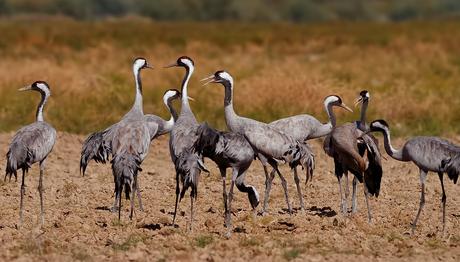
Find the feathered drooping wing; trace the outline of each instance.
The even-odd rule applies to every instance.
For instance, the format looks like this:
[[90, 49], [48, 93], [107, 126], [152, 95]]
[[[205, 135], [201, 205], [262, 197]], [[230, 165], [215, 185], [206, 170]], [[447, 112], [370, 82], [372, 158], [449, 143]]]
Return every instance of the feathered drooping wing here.
[[378, 146], [378, 142], [376, 138], [368, 134], [363, 133], [360, 137], [364, 143], [367, 150], [368, 166], [365, 172], [364, 177], [364, 181], [367, 187], [370, 194], [378, 197], [380, 189], [381, 182], [383, 171], [381, 161], [381, 155]]

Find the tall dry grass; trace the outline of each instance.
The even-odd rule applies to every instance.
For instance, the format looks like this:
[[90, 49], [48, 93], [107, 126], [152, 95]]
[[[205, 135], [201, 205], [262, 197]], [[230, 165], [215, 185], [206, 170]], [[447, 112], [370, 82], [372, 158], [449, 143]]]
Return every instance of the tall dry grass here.
[[[200, 121], [207, 121], [220, 128], [225, 128], [223, 113], [223, 88], [217, 85], [202, 87], [197, 80], [219, 69], [228, 70], [235, 78], [235, 108], [239, 114], [266, 121], [295, 114], [309, 113], [325, 121], [326, 117], [322, 104], [323, 98], [330, 94], [339, 94], [350, 105], [361, 89], [368, 89], [372, 97], [368, 119], [383, 118], [389, 120], [396, 135], [435, 134], [451, 135], [460, 132], [460, 95], [460, 21], [432, 22], [417, 22], [397, 24], [364, 24], [358, 23], [293, 25], [287, 24], [254, 24], [216, 23], [212, 24], [182, 23], [158, 23], [137, 19], [129, 19], [98, 22], [79, 22], [63, 19], [27, 19], [0, 21], [0, 131], [13, 130], [33, 120], [36, 105], [39, 99], [37, 94], [17, 93], [18, 88], [39, 79], [48, 80], [52, 89], [52, 97], [46, 110], [46, 117], [57, 129], [71, 132], [86, 133], [103, 128], [116, 121], [130, 108], [134, 95], [131, 63], [134, 57], [144, 56], [155, 66], [155, 70], [143, 72], [145, 112], [168, 116], [160, 98], [167, 88], [178, 88], [184, 73], [183, 69], [163, 69], [162, 66], [185, 54], [195, 59], [196, 70], [189, 87], [189, 95], [197, 99], [191, 106]], [[357, 119], [360, 113], [350, 114], [339, 112], [339, 122]]]

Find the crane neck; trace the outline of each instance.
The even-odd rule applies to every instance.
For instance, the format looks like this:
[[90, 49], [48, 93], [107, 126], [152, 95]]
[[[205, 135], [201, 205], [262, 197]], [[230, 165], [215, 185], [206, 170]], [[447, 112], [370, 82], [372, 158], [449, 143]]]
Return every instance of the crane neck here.
[[361, 130], [365, 130], [366, 128], [366, 114], [368, 106], [368, 100], [364, 100], [366, 101], [363, 101], [362, 106], [361, 104], [360, 120], [358, 128]]
[[188, 98], [188, 84], [192, 74], [193, 74], [194, 70], [194, 67], [192, 66], [186, 66], [185, 69], [186, 69], [186, 73], [182, 82], [182, 85], [181, 90], [182, 96], [181, 100], [182, 108], [181, 110], [186, 109], [184, 108], [190, 109]]
[[41, 100], [37, 108], [36, 115], [36, 121], [42, 122], [43, 120], [44, 122], [43, 112], [44, 106], [46, 103], [50, 95], [49, 91], [40, 90], [39, 93], [40, 91], [41, 96]]
[[142, 84], [140, 74], [141, 69], [133, 68], [133, 71], [135, 80], [136, 88], [136, 92], [135, 101], [133, 106], [131, 110], [134, 110], [139, 112], [143, 114], [143, 103], [142, 88]]
[[398, 149], [393, 148], [392, 144], [391, 143], [391, 138], [390, 131], [386, 129], [383, 131], [382, 132], [384, 136], [384, 144], [385, 150], [389, 156], [390, 155], [393, 158], [400, 161], [405, 161], [403, 157], [402, 150], [403, 149], [396, 150]]
[[330, 126], [331, 129], [335, 127], [336, 125], [336, 117], [332, 107], [334, 106], [330, 103], [326, 103], [328, 104], [325, 104], [325, 110], [328, 116], [329, 121], [328, 122], [326, 125]]
[[164, 101], [167, 108], [171, 115], [170, 119], [166, 122], [168, 122], [168, 125], [173, 125], [177, 119], [178, 117], [178, 115], [172, 104], [172, 103], [174, 99], [171, 97]]
[[231, 127], [231, 121], [234, 120], [237, 115], [236, 114], [233, 107], [233, 82], [229, 81], [226, 81], [222, 83], [224, 87], [225, 91], [224, 104], [225, 115], [227, 124], [227, 126]]

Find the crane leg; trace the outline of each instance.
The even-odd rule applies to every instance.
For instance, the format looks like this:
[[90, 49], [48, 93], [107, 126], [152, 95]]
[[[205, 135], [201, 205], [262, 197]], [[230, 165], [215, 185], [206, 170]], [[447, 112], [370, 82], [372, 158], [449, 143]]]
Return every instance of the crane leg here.
[[344, 200], [342, 189], [341, 177], [339, 176], [337, 176], [339, 188], [340, 198], [341, 205], [340, 205], [342, 212], [343, 216], [346, 216], [347, 214], [347, 204]]
[[443, 214], [442, 221], [443, 225], [442, 232], [444, 232], [445, 228], [445, 217], [446, 211], [445, 213], [446, 201], [446, 196], [444, 187], [443, 178], [443, 174], [444, 173], [440, 172], [438, 173], [442, 189], [442, 200], [441, 198], [442, 204], [442, 216]]
[[236, 179], [237, 175], [238, 175], [238, 171], [233, 171], [232, 181], [231, 182], [229, 195], [228, 206], [229, 211], [227, 215], [227, 219], [228, 223], [226, 237], [228, 238], [231, 236], [232, 228], [231, 214], [232, 210], [233, 192]]
[[44, 163], [43, 160], [40, 164], [40, 168], [39, 181], [38, 189], [40, 198], [40, 223], [43, 228], [44, 222], [44, 212], [43, 193], [43, 181], [44, 167]]
[[346, 172], [344, 173], [345, 181], [345, 201], [348, 201], [348, 199], [350, 192], [349, 187], [349, 183], [348, 172]]
[[193, 220], [194, 212], [194, 198], [191, 191], [190, 199], [191, 199], [190, 213], [189, 230], [191, 233], [192, 229]]
[[228, 203], [228, 198], [226, 188], [226, 170], [222, 168], [221, 170], [220, 168], [221, 176], [222, 180], [223, 192], [224, 211], [224, 217], [225, 227], [229, 228], [229, 223], [228, 218], [229, 214]]
[[113, 207], [112, 206], [111, 212], [113, 212], [113, 213], [118, 211], [118, 202], [119, 202], [118, 198], [120, 197], [118, 193], [118, 189], [115, 190], [115, 195]]
[[117, 195], [119, 203], [118, 212], [118, 221], [122, 220], [121, 219], [121, 212], [122, 206], [121, 195], [123, 191], [123, 185], [124, 187], [123, 183], [119, 186], [118, 190], [118, 194]]
[[302, 191], [301, 193], [300, 181], [299, 177], [297, 173], [297, 169], [295, 166], [293, 169], [294, 176], [294, 180], [296, 184], [298, 196], [299, 197], [300, 207], [302, 211], [305, 211], [305, 204], [304, 206]]
[[368, 223], [371, 223], [372, 219], [370, 206], [369, 201], [369, 194], [368, 189], [365, 182], [363, 184], [364, 186], [364, 190], [365, 200], [367, 208], [368, 214]]
[[23, 200], [25, 192], [25, 171], [23, 168], [22, 173], [22, 180], [20, 190], [20, 203], [19, 220], [19, 224], [18, 228], [20, 228], [23, 224], [23, 208], [24, 210], [23, 204]]
[[425, 204], [425, 185], [427, 174], [427, 172], [420, 169], [420, 174], [421, 190], [421, 194], [419, 208], [416, 216], [412, 224], [412, 235], [415, 231], [415, 229], [420, 215], [423, 208]]
[[141, 198], [141, 195], [138, 182], [137, 179], [137, 174], [134, 179], [135, 187], [134, 189], [136, 192], [139, 204], [139, 210], [143, 212], [144, 210]]
[[175, 222], [177, 213], [179, 197], [180, 192], [179, 179], [179, 175], [176, 171], [176, 190], [175, 207], [173, 216], [173, 220], [172, 224], [174, 228], [175, 225]]
[[275, 170], [273, 168], [269, 175], [266, 165], [263, 165], [263, 167], [265, 174], [266, 177], [265, 182], [265, 190], [264, 203], [262, 211], [262, 214], [264, 214], [267, 212], [268, 208], [268, 204], [269, 198], [272, 182], [274, 178], [275, 173], [274, 175]]
[[[130, 215], [129, 217], [131, 221], [133, 216], [134, 210], [134, 200], [137, 187], [137, 185], [135, 185], [135, 181], [134, 181], [130, 183], [130, 193], [131, 191], [130, 198]], [[133, 184], [134, 182], [134, 186]]]
[[281, 182], [284, 192], [289, 214], [292, 214], [292, 208], [290, 204], [289, 197], [288, 193], [287, 182], [283, 175], [280, 172], [277, 166], [274, 167], [281, 180]]
[[354, 177], [352, 182], [353, 186], [352, 197], [352, 214], [357, 212], [357, 185], [358, 181], [356, 177]]

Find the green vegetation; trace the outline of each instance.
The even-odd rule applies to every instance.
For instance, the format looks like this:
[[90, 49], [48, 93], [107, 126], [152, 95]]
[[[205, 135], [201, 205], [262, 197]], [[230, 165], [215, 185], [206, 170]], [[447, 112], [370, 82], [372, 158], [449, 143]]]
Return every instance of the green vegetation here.
[[197, 236], [194, 240], [194, 245], [198, 247], [203, 248], [210, 244], [214, 241], [214, 239], [212, 235], [199, 235], [201, 236]]
[[[297, 25], [281, 23], [263, 24], [229, 23], [161, 23], [138, 19], [124, 19], [94, 22], [79, 22], [62, 18], [53, 18], [41, 20], [30, 18], [18, 18], [0, 22], [0, 57], [0, 131], [11, 131], [33, 121], [39, 94], [18, 92], [18, 88], [40, 79], [48, 81], [53, 94], [45, 110], [45, 116], [58, 130], [84, 134], [101, 129], [119, 120], [131, 107], [134, 96], [134, 83], [131, 70], [131, 61], [138, 56], [145, 56], [156, 69], [142, 71], [144, 87], [144, 112], [168, 117], [161, 98], [167, 88], [179, 88], [184, 71], [178, 68], [163, 70], [162, 66], [176, 60], [180, 55], [188, 55], [195, 60], [196, 70], [189, 86], [189, 95], [196, 99], [191, 105], [199, 121], [206, 121], [222, 130], [226, 127], [223, 112], [223, 88], [219, 85], [201, 86], [198, 80], [220, 69], [228, 70], [235, 79], [235, 109], [239, 114], [268, 122], [289, 115], [309, 113], [326, 122], [322, 101], [326, 95], [339, 94], [349, 106], [363, 88], [372, 92], [368, 120], [380, 118], [388, 120], [395, 135], [435, 134], [450, 135], [460, 133], [460, 97], [457, 90], [460, 84], [460, 21], [409, 22], [393, 24], [345, 23], [328, 23]], [[349, 114], [337, 108], [339, 123], [358, 119], [360, 113]]]

